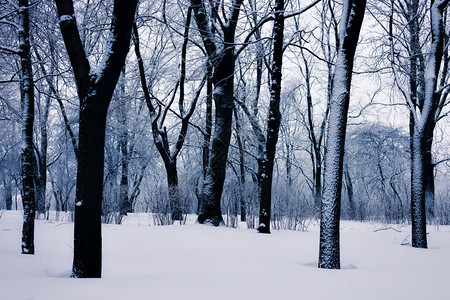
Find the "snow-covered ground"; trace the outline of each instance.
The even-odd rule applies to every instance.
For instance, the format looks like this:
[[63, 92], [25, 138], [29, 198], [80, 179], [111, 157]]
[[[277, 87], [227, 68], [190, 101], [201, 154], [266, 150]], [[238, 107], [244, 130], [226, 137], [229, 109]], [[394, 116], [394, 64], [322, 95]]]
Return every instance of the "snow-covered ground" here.
[[149, 226], [148, 215], [136, 215], [128, 218], [123, 225], [103, 225], [103, 279], [69, 279], [72, 260], [73, 223], [63, 222], [36, 221], [36, 252], [34, 256], [20, 254], [21, 230], [21, 212], [4, 212], [0, 220], [0, 299], [10, 300], [15, 299], [187, 299], [414, 299], [450, 299], [449, 285], [450, 259], [450, 227], [429, 227], [429, 250], [414, 249], [401, 243], [409, 243], [410, 226], [393, 225], [392, 229], [375, 231], [387, 227], [381, 224], [342, 222], [341, 239], [341, 270], [324, 270], [316, 268], [318, 253], [318, 223], [311, 224], [307, 232], [275, 231], [270, 235], [257, 234], [256, 230], [241, 229], [217, 228], [195, 224], [183, 226]]

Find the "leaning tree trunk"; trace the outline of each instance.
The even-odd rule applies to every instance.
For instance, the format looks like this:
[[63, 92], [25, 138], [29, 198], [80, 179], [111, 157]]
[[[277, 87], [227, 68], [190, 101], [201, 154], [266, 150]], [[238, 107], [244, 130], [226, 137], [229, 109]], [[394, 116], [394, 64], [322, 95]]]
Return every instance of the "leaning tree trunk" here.
[[340, 43], [335, 67], [334, 80], [327, 133], [327, 137], [326, 150], [324, 158], [324, 179], [321, 209], [320, 238], [319, 260], [318, 267], [329, 269], [340, 269], [339, 229], [343, 163], [347, 118], [350, 96], [350, 91], [354, 57], [365, 10], [366, 4], [366, 0], [344, 0], [343, 10], [341, 18]]
[[32, 67], [30, 49], [29, 7], [28, 0], [19, 0], [19, 43], [20, 49], [19, 53], [21, 62], [20, 86], [21, 94], [22, 116], [22, 142], [21, 165], [22, 173], [23, 195], [22, 201], [24, 210], [22, 236], [22, 254], [34, 254], [34, 229], [35, 207], [35, 189], [34, 178], [35, 172], [34, 168], [33, 145], [34, 102], [34, 88]]
[[273, 59], [271, 76], [270, 99], [267, 129], [267, 135], [265, 151], [262, 161], [262, 173], [258, 176], [260, 188], [259, 192], [260, 206], [258, 232], [263, 233], [270, 233], [272, 182], [274, 161], [281, 120], [281, 115], [279, 107], [281, 96], [282, 63], [283, 53], [284, 12], [284, 0], [275, 0], [275, 6], [273, 34], [274, 38], [273, 51]]
[[76, 80], [80, 102], [79, 136], [77, 181], [75, 205], [74, 240], [74, 255], [72, 273], [71, 277], [84, 278], [101, 278], [102, 253], [101, 232], [101, 216], [103, 192], [104, 153], [106, 118], [108, 107], [128, 52], [131, 35], [131, 30], [138, 0], [126, 1], [114, 0], [113, 15], [109, 38], [101, 69], [97, 72], [92, 71], [81, 41], [74, 13], [73, 2], [69, 0], [56, 0], [61, 30]]

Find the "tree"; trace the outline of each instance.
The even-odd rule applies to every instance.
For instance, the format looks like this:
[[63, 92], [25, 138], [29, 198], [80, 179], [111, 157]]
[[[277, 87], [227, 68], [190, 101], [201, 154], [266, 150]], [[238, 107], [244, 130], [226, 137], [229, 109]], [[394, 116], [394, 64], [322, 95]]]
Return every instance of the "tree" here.
[[273, 44], [273, 60], [271, 70], [270, 99], [265, 150], [261, 164], [260, 173], [258, 177], [260, 186], [260, 207], [258, 231], [261, 233], [270, 233], [271, 203], [272, 186], [273, 170], [275, 154], [281, 120], [280, 106], [281, 94], [282, 65], [283, 51], [284, 47], [283, 43], [284, 21], [284, 0], [275, 0], [273, 34], [274, 39]]
[[30, 47], [30, 34], [29, 5], [28, 0], [19, 0], [19, 53], [21, 64], [20, 83], [22, 111], [22, 149], [21, 158], [22, 174], [23, 196], [22, 200], [24, 211], [24, 217], [22, 233], [22, 254], [34, 254], [34, 229], [35, 207], [35, 186], [34, 177], [35, 173], [33, 151], [33, 136], [34, 114], [34, 87], [32, 65]]
[[339, 236], [340, 203], [342, 184], [342, 174], [347, 118], [350, 96], [350, 91], [354, 57], [365, 10], [366, 4], [366, 0], [346, 0], [343, 4], [343, 8], [341, 18], [339, 37], [339, 45], [334, 74], [334, 83], [332, 88], [332, 92], [327, 131], [326, 151], [324, 157], [324, 185], [321, 207], [320, 238], [319, 260], [318, 264], [319, 268], [335, 269], [340, 269]]
[[[208, 57], [208, 61], [213, 67], [212, 81], [214, 86], [213, 97], [215, 105], [214, 130], [212, 140], [208, 167], [203, 185], [199, 211], [198, 222], [202, 224], [207, 223], [217, 226], [223, 222], [220, 206], [220, 202], [224, 184], [226, 171], [226, 165], [231, 135], [234, 93], [235, 47], [235, 33], [241, 6], [243, 1], [241, 0], [233, 0], [230, 9], [229, 15], [225, 17], [226, 21], [224, 23], [219, 17], [219, 2], [212, 2], [210, 9], [211, 15], [209, 15], [204, 1], [200, 0], [191, 0], [192, 7], [197, 26], [202, 38]], [[216, 27], [221, 29], [220, 34], [223, 40], [218, 39], [215, 35]]]
[[[185, 141], [189, 126], [190, 119], [194, 113], [197, 103], [206, 80], [206, 75], [202, 80], [187, 110], [185, 108], [186, 63], [187, 48], [189, 40], [189, 34], [192, 12], [192, 8], [189, 6], [186, 16], [181, 54], [180, 75], [175, 87], [172, 98], [163, 110], [161, 106], [161, 101], [157, 101], [158, 112], [151, 100], [156, 100], [152, 96], [147, 83], [144, 66], [140, 51], [140, 45], [137, 25], [135, 24], [133, 28], [133, 40], [135, 47], [135, 53], [137, 58], [141, 83], [146, 103], [150, 113], [152, 134], [155, 145], [160, 155], [163, 160], [166, 172], [169, 198], [171, 210], [171, 219], [180, 221], [183, 220], [181, 202], [179, 191], [179, 183], [177, 165], [177, 159], [183, 147]], [[180, 111], [178, 116], [181, 120], [181, 124], [175, 145], [171, 150], [166, 125], [166, 118], [173, 102], [178, 91], [179, 96], [178, 102]]]
[[103, 175], [105, 132], [107, 110], [121, 71], [124, 65], [129, 46], [133, 21], [138, 0], [126, 1], [115, 0], [110, 31], [102, 62], [97, 72], [92, 70], [81, 41], [76, 19], [72, 0], [55, 0], [57, 7], [61, 30], [74, 73], [80, 104], [77, 183], [75, 214], [74, 249], [74, 259], [71, 277], [101, 277], [101, 209], [103, 185]]
[[[443, 118], [442, 111], [448, 100], [449, 89], [448, 84], [448, 67], [449, 59], [447, 45], [444, 52], [444, 44], [448, 43], [444, 26], [444, 13], [450, 1], [431, 1], [429, 7], [430, 14], [428, 27], [424, 22], [426, 9], [424, 5], [418, 0], [411, 0], [407, 1], [389, 1], [389, 23], [387, 28], [390, 44], [390, 60], [396, 84], [406, 102], [409, 112], [410, 147], [411, 155], [411, 209], [412, 231], [412, 247], [427, 248], [426, 225], [427, 204], [433, 216], [434, 192], [434, 166], [432, 152], [434, 130], [438, 121]], [[405, 25], [398, 19], [403, 18], [409, 24], [405, 28], [408, 35], [396, 34], [400, 23]], [[427, 40], [421, 40], [424, 30], [431, 38], [428, 51], [423, 51], [423, 45], [427, 45]], [[408, 61], [402, 61], [400, 54], [406, 50]], [[408, 86], [403, 85], [402, 76], [407, 78]]]
[[[439, 86], [438, 81], [443, 53], [445, 32], [443, 22], [443, 12], [450, 1], [436, 1], [432, 0], [430, 6], [431, 46], [428, 56], [428, 60], [424, 75], [424, 96], [423, 103], [419, 104], [420, 117], [414, 113], [416, 110], [414, 103], [410, 108], [413, 114], [414, 124], [411, 128], [412, 132], [411, 163], [411, 208], [412, 230], [412, 246], [419, 248], [427, 248], [426, 225], [426, 212], [425, 205], [427, 193], [429, 197], [434, 197], [434, 182], [427, 183], [426, 176], [433, 176], [433, 168], [431, 154], [431, 149], [433, 137], [433, 132], [440, 115], [442, 108], [448, 93], [448, 87], [443, 95], [444, 86]], [[444, 66], [443, 83], [445, 79], [448, 66]]]

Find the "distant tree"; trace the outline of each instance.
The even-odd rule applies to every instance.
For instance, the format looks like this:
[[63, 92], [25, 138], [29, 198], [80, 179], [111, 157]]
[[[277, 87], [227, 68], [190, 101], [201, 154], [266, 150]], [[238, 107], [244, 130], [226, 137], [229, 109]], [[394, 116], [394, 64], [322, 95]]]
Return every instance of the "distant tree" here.
[[345, 214], [344, 208], [347, 208], [347, 217], [354, 220], [359, 213], [359, 221], [368, 218], [388, 222], [406, 222], [407, 218], [407, 190], [409, 173], [408, 164], [410, 158], [408, 136], [398, 129], [376, 123], [368, 125], [355, 127], [348, 133], [344, 163], [344, 176], [345, 188], [349, 202], [342, 210]]
[[[177, 164], [177, 160], [185, 142], [188, 131], [190, 119], [194, 112], [203, 87], [206, 82], [206, 76], [202, 79], [188, 108], [185, 108], [186, 89], [186, 59], [192, 13], [192, 8], [189, 6], [186, 16], [181, 53], [180, 74], [170, 101], [163, 110], [159, 100], [155, 103], [156, 98], [151, 95], [148, 86], [143, 61], [140, 50], [140, 44], [137, 25], [133, 25], [133, 38], [135, 53], [137, 58], [141, 84], [144, 93], [145, 101], [150, 113], [152, 134], [155, 145], [164, 163], [167, 179], [168, 192], [171, 210], [171, 217], [172, 221], [180, 221], [184, 218], [182, 217], [181, 196], [179, 190], [179, 184]], [[166, 125], [167, 116], [175, 97], [178, 90], [178, 100], [179, 112], [177, 114], [181, 120], [181, 124], [174, 147], [170, 147], [168, 133]]]
[[107, 111], [117, 82], [128, 52], [131, 35], [131, 30], [138, 0], [126, 1], [114, 0], [114, 5], [110, 32], [102, 62], [97, 71], [92, 70], [82, 42], [77, 24], [72, 0], [56, 0], [61, 30], [73, 70], [77, 86], [80, 106], [77, 183], [75, 212], [74, 257], [72, 272], [72, 277], [101, 277], [102, 248], [101, 243], [101, 212], [103, 184], [105, 131]]
[[320, 238], [319, 260], [318, 264], [319, 268], [333, 269], [340, 269], [339, 228], [343, 162], [347, 119], [350, 96], [350, 91], [353, 68], [354, 57], [365, 10], [366, 4], [366, 0], [344, 0], [340, 24], [338, 51], [334, 73], [334, 83], [332, 89], [327, 134], [326, 149], [324, 157], [324, 186], [321, 207]]

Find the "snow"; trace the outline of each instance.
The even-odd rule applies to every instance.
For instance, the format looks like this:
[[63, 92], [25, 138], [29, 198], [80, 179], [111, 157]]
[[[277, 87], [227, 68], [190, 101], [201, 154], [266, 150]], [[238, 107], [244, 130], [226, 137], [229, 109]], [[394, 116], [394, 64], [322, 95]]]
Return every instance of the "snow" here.
[[61, 15], [60, 18], [60, 22], [66, 22], [71, 21], [75, 18], [74, 17], [73, 15]]
[[308, 228], [309, 232], [273, 231], [271, 235], [259, 234], [254, 230], [247, 230], [242, 222], [239, 229], [205, 226], [191, 223], [185, 226], [148, 226], [151, 219], [147, 214], [136, 214], [126, 218], [123, 225], [103, 225], [103, 279], [69, 279], [72, 261], [73, 223], [38, 220], [36, 224], [36, 255], [20, 255], [22, 213], [18, 211], [7, 211], [0, 217], [0, 287], [2, 299], [221, 299], [443, 299], [448, 297], [448, 271], [450, 267], [450, 226], [428, 227], [430, 249], [418, 249], [400, 245], [409, 240], [410, 226], [349, 222], [341, 222], [341, 270], [326, 270], [317, 268], [318, 247], [318, 225], [316, 221]]

